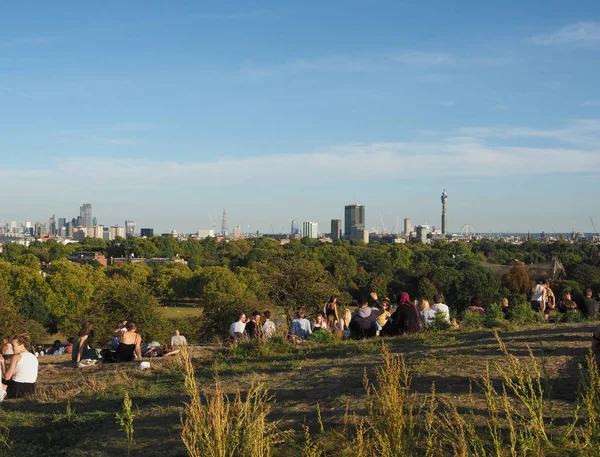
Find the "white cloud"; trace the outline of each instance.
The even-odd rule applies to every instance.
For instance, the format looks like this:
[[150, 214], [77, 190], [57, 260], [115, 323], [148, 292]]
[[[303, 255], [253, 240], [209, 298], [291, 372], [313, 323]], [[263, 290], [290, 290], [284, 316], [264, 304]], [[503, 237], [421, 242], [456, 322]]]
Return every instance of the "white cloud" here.
[[[81, 188], [81, 176], [101, 176], [102, 179], [86, 180], [86, 192], [103, 197], [107, 194], [117, 195], [132, 195], [141, 189], [156, 190], [162, 192], [184, 192], [188, 189], [255, 185], [268, 182], [270, 186], [287, 185], [292, 181], [312, 186], [335, 182], [370, 182], [374, 179], [395, 179], [399, 173], [410, 178], [539, 175], [554, 173], [600, 173], [600, 119], [578, 120], [560, 129], [549, 130], [504, 126], [459, 129], [442, 135], [429, 136], [427, 141], [347, 144], [310, 153], [269, 155], [240, 158], [223, 157], [215, 160], [195, 161], [92, 157], [64, 158], [56, 161], [52, 167], [41, 169], [3, 169], [0, 174], [4, 187], [25, 189], [32, 194], [43, 194], [47, 182], [55, 183], [55, 192], [72, 192]], [[543, 138], [572, 145], [567, 146], [535, 147], [523, 145], [522, 138]], [[506, 140], [501, 146], [495, 144], [497, 139]], [[574, 140], [581, 135], [585, 140]]]
[[544, 45], [566, 45], [589, 46], [595, 46], [600, 45], [600, 22], [587, 21], [573, 24], [568, 24], [557, 30], [547, 34], [543, 34], [532, 37], [532, 41], [537, 44]]

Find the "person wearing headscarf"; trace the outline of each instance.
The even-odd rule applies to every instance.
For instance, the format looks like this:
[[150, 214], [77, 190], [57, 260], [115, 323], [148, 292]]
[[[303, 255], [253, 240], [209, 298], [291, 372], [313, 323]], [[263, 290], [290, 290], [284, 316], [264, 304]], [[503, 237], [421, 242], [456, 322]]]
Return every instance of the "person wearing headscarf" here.
[[393, 324], [399, 333], [416, 333], [420, 331], [420, 315], [415, 305], [410, 300], [409, 294], [405, 292], [401, 292], [399, 299], [398, 306], [394, 315]]

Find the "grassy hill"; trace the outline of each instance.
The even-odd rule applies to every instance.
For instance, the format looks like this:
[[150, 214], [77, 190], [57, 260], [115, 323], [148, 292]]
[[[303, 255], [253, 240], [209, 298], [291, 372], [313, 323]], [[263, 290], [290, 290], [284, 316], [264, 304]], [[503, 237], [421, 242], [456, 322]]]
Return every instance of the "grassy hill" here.
[[[406, 413], [387, 417], [373, 410], [373, 405], [384, 395], [398, 395], [392, 367], [381, 371], [384, 354], [381, 340], [308, 343], [298, 346], [283, 344], [261, 345], [243, 344], [234, 349], [213, 346], [193, 347], [192, 358], [196, 380], [201, 388], [213, 386], [216, 372], [225, 392], [233, 395], [240, 389], [243, 397], [253, 384], [259, 383], [270, 390], [268, 422], [275, 422], [278, 430], [272, 454], [286, 456], [315, 455], [358, 455], [359, 445], [353, 441], [362, 418], [369, 418], [372, 430], [364, 435], [369, 449], [376, 449], [376, 420], [386, 419], [395, 428], [402, 428], [401, 419], [410, 416], [405, 407], [412, 404], [417, 428], [424, 428], [428, 409], [418, 409], [431, 400], [432, 384], [438, 405], [429, 417], [436, 417], [435, 434], [439, 439], [429, 455], [490, 455], [490, 397], [484, 394], [484, 379], [489, 366], [490, 385], [496, 390], [498, 403], [502, 402], [502, 370], [508, 371], [508, 380], [534, 373], [531, 362], [536, 361], [544, 397], [542, 401], [547, 445], [535, 447], [524, 455], [598, 455], [591, 445], [562, 440], [575, 416], [581, 367], [585, 365], [596, 323], [552, 324], [500, 331], [499, 336], [514, 359], [503, 353], [493, 331], [445, 331], [385, 339], [391, 356], [402, 353], [411, 377], [409, 398], [391, 400]], [[68, 356], [40, 357], [39, 390], [32, 399], [2, 402], [0, 452], [23, 456], [102, 456], [127, 455], [126, 439], [115, 419], [115, 414], [121, 411], [125, 392], [131, 396], [135, 416], [132, 456], [187, 456], [181, 437], [183, 405], [190, 400], [184, 388], [184, 368], [177, 359], [151, 359], [151, 370], [140, 371], [137, 363], [75, 369], [70, 366]], [[506, 443], [510, 443], [510, 427], [501, 411], [497, 422]], [[582, 405], [577, 426], [579, 439], [584, 440], [586, 410]], [[521, 412], [518, 392], [508, 389], [508, 404]], [[480, 453], [469, 433], [478, 434], [485, 438]], [[459, 426], [462, 419], [465, 448], [461, 448]], [[415, 446], [425, 446], [426, 433], [415, 440]], [[373, 390], [368, 397], [365, 388], [365, 376]], [[415, 448], [413, 455], [426, 455], [423, 447]], [[510, 446], [504, 446], [502, 455], [511, 455]], [[455, 431], [448, 429], [448, 423], [456, 423]]]

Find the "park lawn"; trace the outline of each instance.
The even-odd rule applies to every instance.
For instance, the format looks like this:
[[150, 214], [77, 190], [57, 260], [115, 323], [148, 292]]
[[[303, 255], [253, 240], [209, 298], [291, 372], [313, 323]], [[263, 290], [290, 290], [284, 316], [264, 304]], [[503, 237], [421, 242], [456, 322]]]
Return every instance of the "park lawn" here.
[[[0, 451], [21, 456], [101, 456], [126, 455], [126, 437], [115, 420], [115, 414], [121, 410], [124, 393], [128, 392], [133, 401], [135, 435], [131, 456], [187, 456], [180, 438], [182, 405], [187, 399], [183, 387], [183, 377], [177, 359], [151, 359], [152, 370], [140, 371], [137, 363], [118, 365], [102, 365], [76, 370], [69, 365], [69, 356], [40, 357], [39, 390], [33, 398], [25, 400], [9, 400], [1, 403], [0, 424], [6, 428], [0, 430], [10, 448], [4, 447], [0, 438]], [[248, 345], [233, 350], [216, 346], [197, 347], [192, 350], [199, 385], [212, 385], [214, 373], [218, 372], [225, 389], [231, 393], [247, 390], [253, 381], [260, 380], [268, 385], [273, 396], [272, 418], [287, 437], [275, 447], [275, 456], [302, 456], [298, 443], [303, 439], [302, 425], [307, 424], [316, 443], [330, 456], [342, 455], [351, 441], [342, 432], [353, 414], [365, 416], [367, 404], [363, 382], [365, 373], [371, 381], [381, 361], [381, 339], [286, 346], [282, 351], [256, 352]], [[494, 380], [499, 378], [494, 364], [504, 365], [506, 356], [498, 350], [498, 343], [492, 330], [434, 332], [386, 339], [390, 352], [404, 354], [412, 375], [412, 389], [421, 401], [425, 399], [434, 383], [437, 395], [451, 402], [462, 412], [472, 412], [472, 420], [483, 425], [487, 417], [484, 397], [477, 385], [489, 365]], [[543, 356], [550, 383], [548, 387], [554, 402], [555, 425], [566, 427], [574, 413], [579, 376], [579, 365], [584, 363], [596, 322], [576, 324], [549, 324], [501, 331], [500, 336], [510, 352], [523, 361], [528, 360], [530, 349], [535, 356]]]
[[189, 306], [160, 306], [158, 309], [160, 315], [166, 318], [177, 318], [198, 317], [202, 315], [202, 307], [197, 307]]

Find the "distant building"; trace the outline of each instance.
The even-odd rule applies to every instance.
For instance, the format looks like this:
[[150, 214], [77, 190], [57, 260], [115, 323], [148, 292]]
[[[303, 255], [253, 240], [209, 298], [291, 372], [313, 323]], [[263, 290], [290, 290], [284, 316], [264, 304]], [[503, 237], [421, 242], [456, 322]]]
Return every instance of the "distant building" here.
[[236, 238], [240, 238], [241, 236], [241, 227], [242, 226], [238, 225], [233, 228], [233, 237]]
[[307, 237], [315, 239], [318, 238], [318, 224], [317, 222], [309, 221], [304, 221], [302, 227], [303, 227], [302, 234], [303, 237]]
[[428, 241], [428, 236], [430, 232], [430, 229], [428, 225], [420, 225], [416, 227], [416, 237], [417, 241], [419, 241], [423, 243], [427, 243]]
[[213, 229], [210, 229], [206, 230], [199, 230], [197, 234], [197, 237], [200, 238], [215, 237], [215, 233]]
[[77, 241], [81, 241], [87, 237], [87, 227], [83, 226], [76, 226], [78, 227], [73, 227], [73, 232], [72, 236], [73, 240]]
[[92, 209], [92, 205], [89, 203], [84, 203], [80, 208], [80, 219], [79, 224], [83, 226], [92, 226], [93, 224]]
[[60, 236], [64, 236], [66, 235], [65, 231], [66, 225], [66, 219], [64, 218], [58, 218], [57, 233]]
[[135, 235], [135, 231], [136, 225], [135, 221], [133, 221], [127, 220], [129, 221], [125, 221], [125, 225], [126, 237], [136, 236]]
[[72, 221], [70, 221], [66, 224], [65, 229], [65, 236], [68, 237], [73, 237], [74, 227]]
[[365, 229], [365, 205], [351, 204], [353, 205], [346, 205], [345, 208], [344, 233], [344, 237], [352, 239], [352, 227], [356, 227], [356, 229]]
[[331, 222], [331, 239], [333, 240], [342, 238], [342, 220], [338, 219], [332, 219]]
[[444, 190], [441, 196], [442, 209], [441, 224], [441, 234], [446, 236], [447, 232], [447, 202], [448, 196], [445, 190]]
[[71, 262], [80, 263], [88, 263], [92, 261], [96, 261], [100, 263], [103, 267], [107, 268], [107, 260], [104, 255], [92, 252], [80, 252], [69, 256], [68, 258]]
[[412, 219], [410, 218], [405, 218], [404, 221], [404, 235], [408, 237], [413, 230]]
[[96, 238], [103, 239], [104, 237], [104, 227], [101, 225], [94, 225], [96, 226], [87, 227], [87, 237], [92, 238]]
[[152, 238], [154, 235], [153, 229], [151, 228], [143, 228], [140, 230], [140, 234], [142, 238], [146, 237], [147, 238]]
[[350, 239], [353, 240], [358, 241], [362, 241], [366, 243], [369, 243], [370, 237], [369, 231], [363, 228], [358, 228], [357, 226], [353, 226], [352, 229]]
[[110, 227], [110, 240], [113, 240], [117, 238], [117, 237], [126, 238], [126, 234], [125, 227], [124, 227], [116, 225]]

